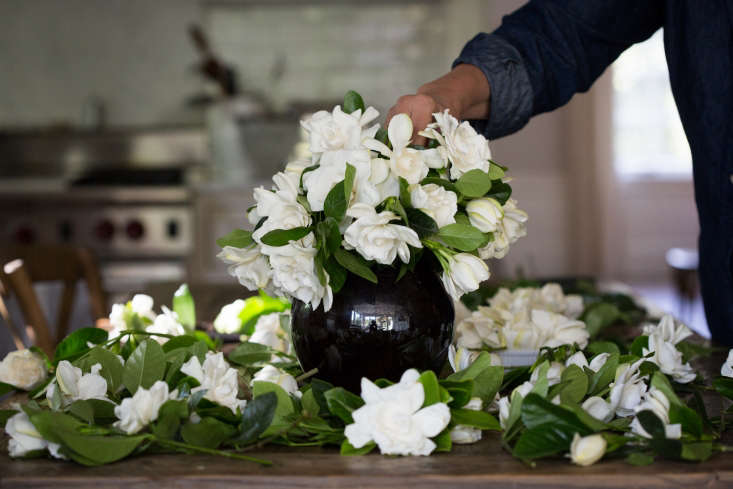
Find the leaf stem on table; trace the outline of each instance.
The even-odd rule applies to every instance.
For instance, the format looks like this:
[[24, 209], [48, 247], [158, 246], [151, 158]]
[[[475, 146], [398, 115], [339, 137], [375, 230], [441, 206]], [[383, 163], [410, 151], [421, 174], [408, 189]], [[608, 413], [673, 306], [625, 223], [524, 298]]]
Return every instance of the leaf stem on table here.
[[189, 450], [202, 453], [227, 457], [256, 463], [268, 466], [272, 465], [272, 462], [228, 451], [213, 449], [197, 446], [171, 440], [157, 439], [154, 440], [160, 445], [169, 447], [169, 448]]

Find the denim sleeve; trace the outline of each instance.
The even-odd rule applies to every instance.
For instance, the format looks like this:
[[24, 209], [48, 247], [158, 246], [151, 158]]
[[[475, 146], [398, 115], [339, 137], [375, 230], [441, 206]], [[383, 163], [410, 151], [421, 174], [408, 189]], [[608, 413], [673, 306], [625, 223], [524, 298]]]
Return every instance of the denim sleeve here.
[[574, 93], [587, 91], [592, 84], [615, 59], [628, 47], [649, 37], [662, 25], [664, 16], [664, 0], [533, 0], [504, 18], [501, 26], [491, 34], [482, 33], [470, 40], [452, 66], [462, 63], [474, 64], [484, 73], [491, 87], [490, 116], [488, 121], [473, 121], [474, 126], [490, 138], [496, 138], [516, 131], [525, 125], [531, 116], [552, 110], [567, 103]]

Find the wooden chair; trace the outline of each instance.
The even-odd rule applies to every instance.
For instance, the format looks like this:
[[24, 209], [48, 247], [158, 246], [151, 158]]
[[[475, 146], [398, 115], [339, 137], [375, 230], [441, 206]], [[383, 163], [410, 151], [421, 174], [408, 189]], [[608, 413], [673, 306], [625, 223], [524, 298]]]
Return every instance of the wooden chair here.
[[[0, 274], [0, 293], [6, 296], [10, 291], [14, 293], [24, 317], [25, 322], [31, 326], [35, 344], [50, 355], [59, 341], [65, 337], [69, 329], [69, 325], [77, 282], [82, 279], [86, 283], [89, 293], [92, 317], [96, 320], [107, 316], [107, 301], [96, 260], [90, 251], [84, 248], [69, 246], [46, 245], [20, 246], [0, 247], [0, 263], [5, 264]], [[60, 281], [64, 284], [57, 315], [55, 337], [52, 334], [33, 287], [33, 282]], [[0, 303], [0, 312], [11, 330], [16, 346], [23, 343], [18, 328], [12, 321], [4, 305]]]

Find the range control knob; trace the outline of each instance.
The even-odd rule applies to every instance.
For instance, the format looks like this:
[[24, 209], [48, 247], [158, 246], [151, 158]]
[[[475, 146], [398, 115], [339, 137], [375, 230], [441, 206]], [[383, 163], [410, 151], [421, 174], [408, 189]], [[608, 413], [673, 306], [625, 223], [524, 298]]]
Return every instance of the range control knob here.
[[129, 238], [136, 241], [141, 239], [145, 235], [145, 230], [144, 226], [140, 220], [136, 219], [133, 219], [127, 222], [126, 229], [126, 233]]
[[36, 234], [34, 230], [30, 227], [26, 225], [22, 225], [16, 229], [14, 234], [14, 238], [17, 243], [25, 245], [32, 244], [36, 239]]
[[115, 232], [115, 227], [113, 222], [108, 219], [102, 219], [95, 225], [94, 229], [94, 233], [97, 238], [101, 241], [109, 242], [114, 236]]

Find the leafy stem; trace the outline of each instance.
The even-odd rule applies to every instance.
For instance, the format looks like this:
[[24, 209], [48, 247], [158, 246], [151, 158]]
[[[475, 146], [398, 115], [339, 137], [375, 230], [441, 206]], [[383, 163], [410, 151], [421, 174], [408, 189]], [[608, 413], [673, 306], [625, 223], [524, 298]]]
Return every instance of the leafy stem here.
[[197, 446], [171, 440], [155, 438], [156, 443], [162, 446], [182, 451], [193, 451], [213, 455], [223, 456], [229, 458], [252, 462], [268, 466], [272, 465], [272, 462], [265, 460], [240, 454], [233, 452]]
[[241, 449], [240, 451], [244, 452], [253, 450], [261, 448], [279, 438], [280, 437], [285, 435], [297, 427], [301, 423], [309, 417], [304, 413], [299, 416], [290, 424], [285, 427], [273, 435], [258, 442], [258, 443], [250, 445]]

